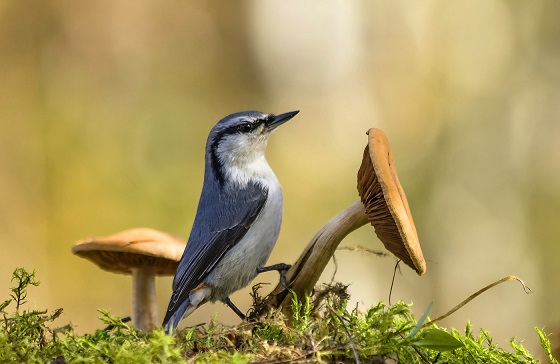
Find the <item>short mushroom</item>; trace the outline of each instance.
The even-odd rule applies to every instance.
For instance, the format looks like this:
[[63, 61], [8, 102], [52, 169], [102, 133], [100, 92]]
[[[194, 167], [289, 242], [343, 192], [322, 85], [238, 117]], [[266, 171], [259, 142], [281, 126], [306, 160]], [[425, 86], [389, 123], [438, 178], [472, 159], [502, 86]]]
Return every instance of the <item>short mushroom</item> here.
[[186, 243], [173, 235], [147, 228], [137, 228], [123, 231], [111, 236], [85, 239], [77, 242], [72, 248], [73, 253], [94, 263], [104, 270], [115, 273], [132, 274], [133, 282], [133, 322], [135, 327], [142, 331], [148, 331], [159, 325], [157, 317], [157, 306], [155, 286], [155, 275], [174, 275], [185, 247]]
[[[390, 145], [384, 131], [372, 127], [368, 132], [368, 143], [358, 175], [358, 188], [362, 202], [356, 202], [338, 214], [323, 226], [312, 239], [295, 263], [286, 274], [286, 280], [291, 291], [299, 296], [310, 293], [342, 240], [350, 233], [369, 222], [374, 226], [377, 235], [387, 249], [421, 275], [426, 271], [426, 267], [406, 197], [397, 177]], [[287, 298], [289, 292], [280, 282], [267, 298], [267, 305], [274, 307], [285, 306], [288, 302]]]

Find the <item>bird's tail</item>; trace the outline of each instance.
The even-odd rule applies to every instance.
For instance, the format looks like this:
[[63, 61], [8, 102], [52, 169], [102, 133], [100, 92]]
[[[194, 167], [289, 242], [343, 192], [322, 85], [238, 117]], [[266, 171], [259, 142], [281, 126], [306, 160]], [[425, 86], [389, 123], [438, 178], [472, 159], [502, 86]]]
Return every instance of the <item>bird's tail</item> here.
[[172, 334], [175, 330], [178, 325], [185, 314], [190, 305], [190, 299], [187, 299], [174, 309], [168, 309], [168, 310], [163, 321], [163, 325], [166, 334]]

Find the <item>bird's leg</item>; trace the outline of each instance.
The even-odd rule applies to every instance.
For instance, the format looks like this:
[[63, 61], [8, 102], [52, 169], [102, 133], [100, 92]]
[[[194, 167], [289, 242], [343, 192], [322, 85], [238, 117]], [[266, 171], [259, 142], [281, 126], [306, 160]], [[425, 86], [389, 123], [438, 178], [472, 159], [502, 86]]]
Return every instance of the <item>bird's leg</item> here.
[[[131, 317], [129, 316], [125, 317], [124, 316], [121, 320], [122, 323], [126, 323], [131, 321]], [[106, 331], [109, 331], [115, 328], [115, 325], [112, 324], [107, 326], [102, 330]]]
[[290, 290], [285, 275], [287, 271], [291, 268], [291, 265], [283, 263], [278, 263], [280, 264], [275, 264], [270, 266], [257, 268], [257, 273], [261, 273], [275, 270], [279, 272], [281, 285], [282, 284], [287, 290]]
[[241, 319], [242, 320], [246, 320], [246, 316], [243, 314], [239, 308], [235, 306], [229, 297], [226, 297], [222, 302], [224, 303], [238, 315]]

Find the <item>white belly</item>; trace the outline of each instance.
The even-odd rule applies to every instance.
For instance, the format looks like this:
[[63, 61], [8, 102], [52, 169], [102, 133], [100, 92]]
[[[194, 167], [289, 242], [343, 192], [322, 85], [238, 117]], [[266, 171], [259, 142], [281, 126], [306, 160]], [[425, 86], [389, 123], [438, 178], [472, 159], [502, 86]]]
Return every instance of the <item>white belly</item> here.
[[246, 234], [221, 260], [204, 281], [213, 288], [210, 300], [215, 301], [224, 299], [234, 292], [248, 285], [257, 276], [257, 268], [264, 266], [269, 257], [278, 238], [282, 219], [283, 205], [283, 195], [278, 183], [270, 184], [266, 204]]

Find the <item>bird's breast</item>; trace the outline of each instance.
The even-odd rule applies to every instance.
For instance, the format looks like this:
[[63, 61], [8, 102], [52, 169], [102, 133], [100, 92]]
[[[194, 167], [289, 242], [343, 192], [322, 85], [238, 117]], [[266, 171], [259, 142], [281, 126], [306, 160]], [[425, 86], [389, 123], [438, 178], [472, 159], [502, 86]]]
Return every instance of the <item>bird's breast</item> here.
[[277, 184], [268, 188], [267, 202], [243, 238], [233, 247], [226, 254], [207, 278], [207, 283], [213, 286], [213, 300], [222, 300], [234, 292], [248, 285], [257, 276], [257, 268], [264, 266], [270, 255], [278, 238], [282, 219], [283, 205], [283, 199], [281, 187]]
[[251, 181], [259, 183], [265, 188], [275, 188], [280, 186], [274, 173], [263, 155], [258, 155], [260, 156], [248, 159], [239, 158], [239, 160], [235, 159], [223, 167], [226, 175], [226, 179], [234, 185], [244, 187]]

